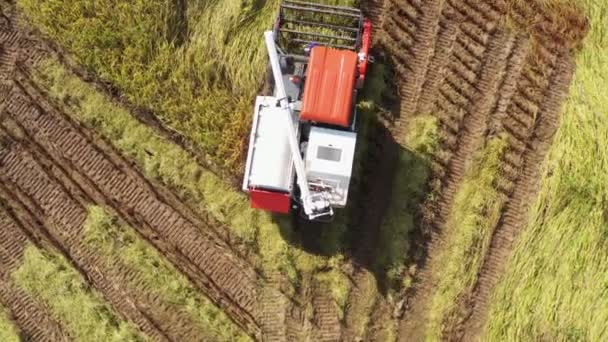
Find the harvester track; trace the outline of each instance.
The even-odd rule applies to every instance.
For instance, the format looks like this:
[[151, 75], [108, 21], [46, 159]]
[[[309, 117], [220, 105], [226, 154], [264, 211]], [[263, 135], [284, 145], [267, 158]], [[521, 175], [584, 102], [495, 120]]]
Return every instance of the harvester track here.
[[[489, 309], [491, 295], [505, 267], [505, 260], [509, 259], [513, 246], [521, 231], [527, 223], [530, 200], [538, 189], [542, 163], [549, 149], [552, 138], [558, 126], [560, 106], [566, 96], [573, 72], [574, 63], [569, 51], [564, 49], [560, 51], [551, 51], [547, 60], [540, 59], [539, 70], [547, 70], [544, 77], [536, 78], [537, 85], [544, 91], [533, 102], [528, 99], [529, 93], [520, 91], [516, 94], [510, 107], [507, 111], [508, 119], [504, 121], [504, 130], [510, 137], [510, 150], [505, 157], [500, 182], [507, 185], [502, 191], [508, 199], [503, 209], [501, 218], [495, 229], [478, 276], [477, 282], [468, 300], [468, 306], [471, 313], [459, 330], [462, 334], [462, 340], [469, 341], [479, 337]], [[522, 76], [529, 82], [539, 75], [529, 68]]]
[[85, 134], [83, 129], [73, 123], [39, 94], [23, 72], [19, 71], [16, 85], [6, 103], [6, 109], [12, 119], [20, 125], [31, 144], [56, 164], [64, 166], [75, 182], [95, 203], [112, 208], [160, 250], [170, 257], [171, 261], [187, 275], [252, 335], [259, 336], [260, 332], [257, 322], [256, 293], [257, 275], [249, 265], [236, 257], [225, 243], [208, 231], [197, 228], [206, 226], [191, 213], [184, 213], [173, 204], [177, 202], [168, 191], [155, 187], [107, 145], [92, 135]]
[[14, 219], [11, 214], [0, 204], [0, 300], [10, 311], [12, 318], [18, 326], [20, 337], [25, 340], [40, 341], [68, 341], [67, 335], [43, 305], [17, 287], [10, 279], [11, 273], [17, 269], [20, 264], [25, 248], [30, 244], [36, 245], [31, 238]]

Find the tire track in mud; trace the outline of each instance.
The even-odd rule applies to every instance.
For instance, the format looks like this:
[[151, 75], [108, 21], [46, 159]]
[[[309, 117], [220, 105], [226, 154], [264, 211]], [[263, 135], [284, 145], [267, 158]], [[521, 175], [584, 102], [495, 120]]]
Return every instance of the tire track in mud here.
[[[483, 260], [476, 284], [467, 302], [471, 312], [461, 327], [463, 341], [470, 341], [478, 338], [482, 331], [489, 308], [491, 296], [510, 257], [515, 241], [528, 222], [528, 211], [531, 199], [537, 193], [544, 159], [551, 145], [554, 134], [558, 127], [560, 107], [567, 95], [574, 68], [574, 62], [569, 50], [564, 49], [560, 51], [550, 52], [546, 50], [549, 54], [537, 60], [541, 65], [527, 69], [523, 76], [526, 81], [544, 89], [537, 98], [529, 98], [530, 94], [521, 88], [514, 98], [510, 107], [507, 111], [507, 117], [503, 124], [503, 128], [510, 138], [510, 150], [504, 161], [505, 168], [501, 174], [502, 184], [510, 184], [503, 190], [508, 198], [499, 221], [493, 233], [489, 248]], [[552, 70], [541, 75], [538, 70]], [[541, 44], [540, 49], [545, 49]]]
[[[59, 166], [55, 165], [34, 147], [25, 142], [13, 151], [14, 156], [9, 155], [5, 156], [13, 165], [5, 163], [0, 171], [0, 177], [6, 185], [0, 186], [0, 196], [9, 201], [21, 220], [33, 232], [43, 232], [49, 242], [65, 256], [122, 316], [130, 320], [144, 333], [155, 340], [196, 340], [206, 333], [193, 327], [191, 320], [180, 312], [170, 312], [171, 309], [154, 295], [154, 290], [141, 286], [135, 289], [133, 284], [143, 284], [141, 278], [117, 259], [110, 261], [101, 256], [89, 245], [84, 242], [84, 225], [87, 215], [86, 207], [92, 203], [69, 178]], [[20, 175], [27, 174], [27, 179]]]
[[213, 301], [231, 314], [232, 318], [251, 334], [260, 337], [257, 320], [256, 294], [257, 276], [253, 270], [233, 255], [227, 245], [211, 234], [196, 228], [205, 226], [200, 222], [193, 223], [189, 215], [184, 215], [167, 202], [165, 195], [152, 186], [107, 146], [103, 151], [99, 149], [99, 141], [95, 143], [82, 133], [83, 129], [73, 124], [32, 89], [23, 73], [19, 73], [18, 84], [21, 88], [8, 99], [6, 106], [13, 119], [19, 122], [31, 141], [47, 154], [58, 165], [64, 165], [79, 186], [97, 203], [113, 208], [124, 219], [145, 236], [160, 250], [173, 257], [172, 262], [206, 292]]
[[361, 8], [366, 18], [368, 18], [371, 20], [373, 27], [373, 37], [380, 33], [380, 29], [382, 26], [385, 14], [385, 8], [387, 0], [364, 0], [361, 4]]
[[342, 326], [337, 311], [335, 302], [330, 293], [329, 290], [317, 288], [313, 290], [313, 295], [312, 304], [314, 312], [313, 325], [317, 328], [313, 330], [312, 337], [313, 340], [326, 342], [339, 341], [341, 336]]
[[395, 119], [395, 139], [402, 144], [406, 128], [407, 118], [413, 115], [419, 98], [435, 47], [442, 7], [442, 0], [386, 0], [388, 2], [385, 12], [385, 17], [382, 21], [382, 46], [390, 53], [394, 66], [401, 99], [399, 116]]
[[[175, 210], [180, 216], [175, 223], [180, 224], [187, 221], [190, 234], [195, 234], [195, 240], [203, 238], [209, 240], [209, 245], [221, 249], [220, 259], [226, 258], [240, 265], [241, 270], [247, 270], [248, 281], [235, 280], [235, 274], [239, 272], [233, 267], [222, 266], [214, 260], [207, 260], [207, 265], [212, 265], [211, 269], [222, 284], [216, 284], [201, 271], [201, 265], [192, 262], [193, 257], [198, 262], [210, 255], [197, 252], [193, 246], [198, 241], [190, 241], [189, 250], [190, 255], [185, 255], [178, 248], [182, 246], [179, 242], [162, 240], [149, 222], [142, 222], [141, 215], [137, 216], [132, 205], [121, 212], [116, 210], [134, 198], [122, 196], [122, 201], [115, 198], [108, 199], [100, 190], [109, 191], [99, 187], [95, 182], [99, 180], [68, 169], [68, 173], [74, 174], [79, 181], [85, 183], [85, 188], [98, 195], [95, 199], [98, 203], [104, 203], [118, 212], [124, 220], [143, 232], [147, 232], [147, 237], [155, 240], [151, 243], [163, 252], [175, 254], [170, 259], [173, 264], [182, 263], [177, 267], [199, 286], [216, 292], [210, 296], [218, 305], [217, 299], [221, 298], [223, 310], [228, 306], [238, 307], [231, 296], [240, 296], [241, 305], [244, 300], [248, 307], [228, 310], [228, 314], [241, 326], [250, 325], [244, 330], [260, 338], [260, 328], [265, 339], [283, 340], [280, 333], [277, 337], [272, 334], [274, 321], [270, 317], [284, 316], [289, 323], [285, 330], [299, 331], [310, 325], [298, 306], [280, 290], [265, 282], [238, 252], [231, 248], [224, 242], [226, 238], [218, 227], [223, 226], [209, 216], [199, 217], [186, 205], [182, 203], [168, 190], [152, 181], [146, 181], [137, 170], [136, 166], [123, 159], [112, 149], [110, 144], [97, 137], [86, 133], [86, 136], [96, 141], [98, 150], [102, 145], [101, 153], [110, 154], [110, 159], [123, 171], [137, 179], [150, 188], [166, 202], [171, 211]], [[20, 86], [28, 88], [30, 93], [36, 93], [31, 102], [42, 101], [50, 105], [27, 78], [27, 68], [35, 66], [38, 61], [53, 54], [64, 62], [68, 62], [70, 69], [80, 69], [51, 42], [47, 41], [29, 28], [27, 22], [15, 14], [8, 30], [0, 30], [0, 34], [12, 36], [10, 44], [17, 50], [15, 59], [19, 67], [11, 66], [12, 75], [21, 81]], [[277, 307], [260, 301], [261, 298], [276, 298], [268, 303], [283, 303]], [[224, 293], [222, 289], [225, 283], [233, 287]], [[176, 215], [166, 215], [160, 219], [175, 219]], [[194, 231], [192, 224], [204, 232]], [[146, 215], [150, 215], [154, 208], [150, 208]], [[54, 141], [44, 146], [55, 146]], [[176, 237], [177, 233], [174, 229], [171, 233]], [[189, 237], [182, 237], [182, 242]], [[258, 289], [263, 295], [256, 293]], [[161, 206], [162, 211], [167, 208]], [[122, 189], [128, 191], [132, 188]]]
[[23, 340], [42, 341], [69, 341], [68, 336], [43, 305], [15, 285], [10, 278], [13, 271], [17, 269], [21, 263], [24, 250], [29, 244], [38, 245], [19, 225], [0, 202], [0, 300], [10, 311], [11, 317], [18, 327], [20, 336]]

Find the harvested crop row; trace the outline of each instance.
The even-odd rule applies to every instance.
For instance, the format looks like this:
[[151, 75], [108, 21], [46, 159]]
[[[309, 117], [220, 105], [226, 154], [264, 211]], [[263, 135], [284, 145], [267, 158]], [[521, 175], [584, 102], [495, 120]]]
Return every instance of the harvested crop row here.
[[[402, 142], [410, 134], [408, 124], [416, 115], [432, 115], [438, 119], [443, 141], [435, 155], [432, 167], [435, 180], [430, 183], [436, 198], [426, 205], [424, 225], [432, 229], [426, 252], [434, 257], [442, 248], [441, 232], [449, 228], [444, 226], [452, 207], [452, 202], [473, 154], [483, 145], [488, 131], [494, 134], [505, 132], [513, 138], [511, 149], [521, 154], [532, 139], [524, 128], [534, 124], [534, 115], [521, 116], [513, 113], [518, 110], [534, 111], [549, 82], [543, 82], [543, 66], [535, 66], [521, 74], [527, 58], [551, 63], [550, 44], [533, 52], [529, 51], [529, 36], [539, 33], [533, 30], [517, 35], [511, 32], [514, 28], [501, 25], [510, 8], [506, 2], [479, 2], [464, 0], [450, 0], [441, 5], [428, 0], [424, 5], [395, 1], [390, 4], [383, 19], [384, 45], [390, 54], [400, 80], [401, 109], [393, 132]], [[417, 295], [408, 299], [408, 306], [414, 310], [407, 313], [401, 332], [411, 336], [424, 337], [425, 319], [423, 313], [434, 283], [430, 276], [435, 272], [431, 257], [417, 276], [419, 280], [410, 291]], [[420, 29], [429, 25], [434, 27], [423, 32], [435, 32], [435, 37], [425, 36]], [[509, 165], [505, 162], [505, 169], [522, 170], [522, 165]], [[529, 18], [529, 14], [523, 13], [520, 17]], [[514, 158], [512, 153], [508, 153], [506, 158]]]
[[[255, 273], [232, 256], [228, 248], [223, 242], [199, 229], [178, 211], [161, 199], [161, 194], [155, 189], [134, 170], [127, 171], [130, 166], [114, 153], [112, 160], [107, 156], [60, 113], [56, 111], [38, 94], [35, 101], [22, 90], [16, 90], [7, 102], [7, 108], [13, 118], [20, 123], [29, 137], [57, 163], [78, 171], [73, 177], [90, 197], [98, 203], [110, 205], [136, 227], [146, 231], [146, 236], [171, 254], [180, 256], [183, 261], [175, 263], [185, 265], [197, 274], [199, 286], [214, 291], [209, 295], [222, 306], [230, 306], [241, 324], [250, 328], [257, 326], [254, 322], [255, 288]], [[43, 112], [33, 103], [40, 103], [46, 107]], [[27, 81], [23, 74], [20, 85]], [[36, 91], [30, 87], [29, 92]], [[251, 332], [255, 335], [255, 328]]]
[[[68, 254], [72, 261], [88, 278], [93, 286], [98, 289], [115, 308], [119, 312], [133, 322], [147, 335], [159, 341], [168, 340], [164, 333], [158, 329], [156, 322], [151, 322], [146, 313], [140, 311], [132, 299], [120, 285], [110, 281], [113, 272], [126, 273], [125, 269], [119, 269], [113, 270], [103, 266], [94, 251], [83, 248], [82, 241], [82, 233], [83, 225], [87, 215], [86, 208], [69, 195], [65, 187], [56, 179], [44, 171], [43, 156], [29, 153], [13, 142], [11, 149], [0, 158], [2, 165], [0, 172], [0, 178], [4, 184], [1, 188], [0, 195], [5, 201], [9, 201], [19, 216], [20, 221], [25, 222], [31, 231], [45, 231], [55, 243], [57, 248]], [[57, 166], [46, 164], [57, 175], [59, 171]], [[43, 221], [44, 226], [38, 226], [37, 220]], [[75, 186], [71, 185], [66, 186], [75, 190]]]
[[[411, 11], [412, 6], [398, 6], [396, 1], [387, 9], [383, 27], [385, 47], [391, 55], [398, 76], [403, 78], [400, 83], [401, 109], [393, 132], [406, 144], [411, 124], [420, 115], [431, 115], [439, 120], [442, 138], [441, 149], [434, 154], [433, 168], [434, 180], [430, 183], [434, 194], [423, 212], [425, 227], [431, 229], [425, 256], [420, 262], [423, 267], [417, 274], [418, 282], [407, 293], [415, 293], [414, 297], [408, 296], [406, 307], [410, 308], [402, 327], [402, 334], [410, 339], [423, 338], [426, 321], [423, 312], [427, 311], [428, 297], [435, 282], [431, 278], [439, 266], [432, 262], [442, 249], [442, 232], [451, 228], [444, 226], [452, 208], [452, 202], [473, 155], [484, 143], [487, 134], [510, 136], [511, 147], [501, 166], [508, 173], [497, 183], [505, 199], [512, 195], [513, 187], [519, 172], [536, 176], [536, 169], [542, 160], [543, 153], [534, 161], [523, 164], [522, 157], [535, 141], [528, 128], [536, 128], [538, 123], [536, 114], [550, 86], [559, 89], [554, 82], [546, 78], [557, 59], [568, 59], [566, 52], [556, 58], [552, 51], [577, 45], [574, 38], [566, 44], [554, 44], [546, 30], [557, 30], [558, 25], [551, 24], [522, 28], [517, 26], [534, 18], [529, 9], [538, 10], [539, 6], [532, 4], [528, 7], [519, 0], [513, 8], [505, 2], [479, 2], [464, 0], [452, 0], [444, 2], [439, 18], [427, 21], [437, 21], [436, 39], [419, 38], [419, 29], [422, 16], [418, 11]], [[520, 199], [514, 199], [518, 207], [532, 194], [534, 188], [523, 184], [521, 189], [531, 189]], [[419, 40], [434, 42], [425, 48], [430, 52], [416, 54], [413, 49], [421, 47]], [[553, 128], [539, 140], [542, 145], [550, 143]], [[564, 34], [568, 38], [582, 36], [568, 27]], [[428, 1], [421, 11], [438, 12], [433, 9], [434, 2]], [[539, 38], [544, 41], [532, 50], [530, 40]], [[430, 62], [420, 61], [416, 64], [417, 56], [431, 56]], [[515, 20], [516, 25], [504, 25], [506, 16]], [[548, 20], [555, 17], [549, 12], [542, 17]], [[557, 108], [552, 122], [556, 126]], [[558, 108], [559, 99], [551, 103]], [[454, 326], [448, 326], [445, 331], [450, 331]], [[517, 220], [524, 221], [522, 213]]]
[[[156, 294], [156, 290], [148, 287], [141, 274], [127, 266], [113, 255], [109, 260], [98, 253], [97, 249], [84, 241], [88, 206], [92, 203], [78, 188], [61, 168], [49, 161], [43, 153], [33, 145], [22, 142], [29, 151], [23, 150], [17, 151], [17, 157], [8, 160], [4, 167], [14, 167], [15, 171], [7, 181], [3, 197], [9, 199], [14, 207], [20, 198], [25, 207], [20, 208], [21, 217], [35, 231], [45, 231], [56, 244], [57, 248], [64, 250], [78, 267], [115, 308], [138, 326], [143, 332], [157, 340], [194, 340], [206, 335], [211, 327], [200, 327], [193, 323], [190, 317], [180, 313], [178, 309], [170, 305]], [[39, 217], [45, 226], [37, 226], [34, 217]], [[17, 177], [25, 173], [25, 169], [29, 177]], [[12, 165], [8, 162], [17, 163], [23, 166]], [[31, 179], [39, 181], [31, 183]]]
[[32, 242], [24, 232], [4, 208], [0, 205], [0, 300], [10, 311], [15, 322], [20, 329], [21, 337], [37, 341], [67, 341], [67, 337], [63, 330], [43, 305], [35, 299], [14, 285], [10, 278], [11, 273], [18, 268], [27, 244]]
[[[560, 106], [566, 96], [573, 72], [574, 66], [570, 52], [565, 49], [561, 51], [555, 51], [551, 59], [546, 62], [551, 64], [539, 66], [547, 81], [542, 95], [535, 104], [526, 106], [537, 111], [531, 112], [524, 110], [526, 99], [515, 97], [508, 115], [510, 119], [504, 122], [504, 129], [510, 136], [512, 153], [506, 157], [505, 163], [513, 172], [503, 172], [504, 182], [514, 184], [508, 193], [509, 197], [499, 222], [493, 234], [489, 249], [479, 273], [477, 283], [471, 295], [470, 302], [472, 314], [465, 324], [463, 340], [478, 337], [485, 322], [489, 304], [489, 298], [503, 271], [513, 245], [523, 227], [527, 224], [527, 215], [530, 199], [537, 191], [542, 163], [549, 148], [554, 134], [558, 126]], [[514, 126], [520, 126], [523, 122], [528, 123], [526, 141], [522, 143]]]

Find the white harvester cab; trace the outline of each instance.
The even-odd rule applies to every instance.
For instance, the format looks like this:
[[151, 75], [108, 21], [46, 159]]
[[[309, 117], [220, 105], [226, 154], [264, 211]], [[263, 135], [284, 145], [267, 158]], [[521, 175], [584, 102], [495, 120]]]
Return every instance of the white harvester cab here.
[[305, 155], [307, 179], [312, 192], [321, 191], [327, 191], [330, 197], [331, 207], [340, 208], [345, 206], [347, 202], [349, 186], [351, 177], [356, 144], [356, 133], [347, 131], [343, 131], [318, 127], [311, 127]]

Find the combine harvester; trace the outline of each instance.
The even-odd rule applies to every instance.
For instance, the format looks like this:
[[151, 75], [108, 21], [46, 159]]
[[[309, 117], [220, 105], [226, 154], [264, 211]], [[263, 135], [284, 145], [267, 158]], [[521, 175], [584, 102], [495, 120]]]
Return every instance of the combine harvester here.
[[293, 209], [309, 220], [328, 220], [334, 215], [334, 208], [343, 208], [347, 202], [357, 136], [355, 127], [356, 117], [355, 107], [357, 92], [363, 85], [368, 64], [372, 25], [358, 9], [309, 3], [297, 1], [284, 1], [273, 29], [264, 34], [274, 81], [274, 96], [258, 96], [256, 100], [243, 185], [243, 190], [250, 194], [252, 207], [279, 213], [288, 213]]

